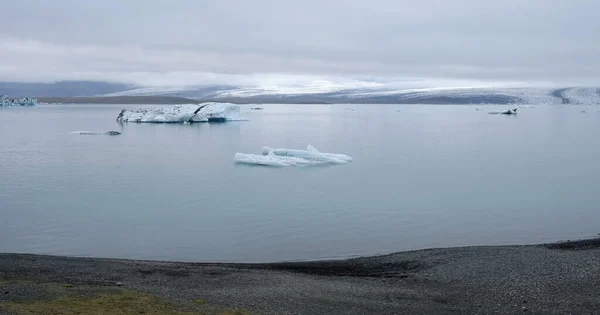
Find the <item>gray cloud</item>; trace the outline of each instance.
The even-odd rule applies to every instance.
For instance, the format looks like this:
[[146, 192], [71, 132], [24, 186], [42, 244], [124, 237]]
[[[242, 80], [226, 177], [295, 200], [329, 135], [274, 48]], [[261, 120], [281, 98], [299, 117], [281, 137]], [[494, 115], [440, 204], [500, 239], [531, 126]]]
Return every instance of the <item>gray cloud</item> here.
[[298, 80], [334, 77], [343, 80], [366, 77], [381, 80], [420, 78], [458, 80], [558, 82], [571, 84], [595, 82], [600, 75], [600, 21], [596, 16], [600, 9], [600, 2], [595, 0], [550, 1], [544, 0], [429, 0], [411, 1], [365, 0], [241, 1], [196, 1], [108, 0], [100, 1], [58, 0], [2, 1], [0, 5], [0, 79], [6, 81], [24, 81], [72, 79], [97, 79], [155, 85], [166, 85], [231, 83], [256, 84], [276, 78], [289, 81], [289, 75], [297, 75]]

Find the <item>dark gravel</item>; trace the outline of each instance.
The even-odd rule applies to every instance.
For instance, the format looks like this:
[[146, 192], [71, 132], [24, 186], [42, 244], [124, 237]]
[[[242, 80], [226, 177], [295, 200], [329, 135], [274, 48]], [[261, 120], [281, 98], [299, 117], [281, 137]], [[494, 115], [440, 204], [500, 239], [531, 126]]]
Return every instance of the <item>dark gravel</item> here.
[[[242, 308], [258, 314], [554, 314], [600, 314], [600, 249], [598, 240], [583, 241], [548, 245], [448, 248], [398, 253], [384, 256], [335, 261], [263, 264], [207, 264], [76, 258], [13, 254], [0, 254], [0, 279], [34, 279], [38, 282], [67, 283], [78, 285], [116, 286], [120, 281], [123, 287], [153, 294], [169, 301], [186, 305], [197, 299], [202, 299], [215, 306], [231, 308]], [[28, 291], [25, 283], [22, 292], [0, 296], [0, 304], [3, 299], [40, 299], [35, 290]]]

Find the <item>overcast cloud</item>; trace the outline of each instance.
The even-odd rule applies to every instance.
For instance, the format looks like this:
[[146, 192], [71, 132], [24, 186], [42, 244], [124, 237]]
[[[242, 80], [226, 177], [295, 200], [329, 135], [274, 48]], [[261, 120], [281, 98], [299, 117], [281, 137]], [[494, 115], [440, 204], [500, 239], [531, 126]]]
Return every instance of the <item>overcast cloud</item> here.
[[101, 80], [152, 85], [234, 84], [255, 85], [283, 84], [324, 80], [340, 82], [404, 82], [417, 78], [431, 85], [506, 82], [529, 84], [557, 83], [562, 84], [595, 84], [600, 78], [600, 1], [594, 0], [364, 0], [304, 0], [300, 1], [252, 0], [194, 0], [112, 0], [92, 1], [70, 0], [9, 0], [0, 2], [0, 81], [51, 81], [69, 79]]

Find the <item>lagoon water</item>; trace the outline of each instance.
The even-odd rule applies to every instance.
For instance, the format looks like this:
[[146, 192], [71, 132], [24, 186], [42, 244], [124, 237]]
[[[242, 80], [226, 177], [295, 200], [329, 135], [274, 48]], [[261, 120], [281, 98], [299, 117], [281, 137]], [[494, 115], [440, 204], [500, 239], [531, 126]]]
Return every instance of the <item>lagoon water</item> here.
[[[242, 105], [242, 111], [249, 121], [220, 124], [119, 124], [114, 120], [121, 109], [141, 107], [132, 105], [43, 105], [37, 108], [0, 109], [0, 251], [81, 256], [197, 261], [242, 261], [246, 262], [340, 258], [434, 247], [534, 243], [590, 237], [600, 232], [600, 111], [591, 106], [540, 106], [520, 109], [519, 116], [490, 115], [486, 112], [509, 108], [500, 106], [360, 105], [264, 105], [260, 112]], [[237, 165], [232, 161], [235, 152], [260, 153], [261, 146], [305, 148], [309, 143], [324, 152], [345, 153], [355, 158], [347, 165], [274, 168]], [[69, 133], [80, 130], [101, 131], [118, 130], [121, 136], [83, 136]]]

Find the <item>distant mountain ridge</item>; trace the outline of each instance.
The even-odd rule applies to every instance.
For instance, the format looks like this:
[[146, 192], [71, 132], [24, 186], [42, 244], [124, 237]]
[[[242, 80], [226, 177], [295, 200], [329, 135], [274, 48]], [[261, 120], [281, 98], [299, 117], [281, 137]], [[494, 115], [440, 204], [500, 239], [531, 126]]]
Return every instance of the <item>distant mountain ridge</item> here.
[[87, 96], [99, 96], [133, 89], [136, 86], [116, 83], [93, 81], [59, 81], [52, 83], [32, 83], [10, 82], [0, 82], [0, 95], [5, 94], [14, 97], [64, 97]]
[[54, 83], [22, 83], [0, 82], [0, 93], [15, 97], [37, 97], [42, 99], [67, 101], [71, 98], [76, 97], [70, 102], [75, 102], [85, 97], [89, 100], [107, 103], [101, 97], [110, 97], [110, 102], [118, 100], [150, 100], [150, 97], [161, 98], [159, 102], [177, 98], [177, 102], [183, 102], [186, 98], [193, 102], [210, 101], [240, 103], [364, 103], [387, 104], [551, 104], [600, 105], [600, 88], [586, 87], [543, 88], [535, 87], [512, 88], [502, 87], [440, 88], [418, 89], [363, 88], [337, 88], [324, 92], [318, 89], [312, 91], [306, 87], [292, 88], [288, 87], [282, 90], [224, 85], [193, 87], [144, 87], [117, 83], [86, 81], [62, 81]]

